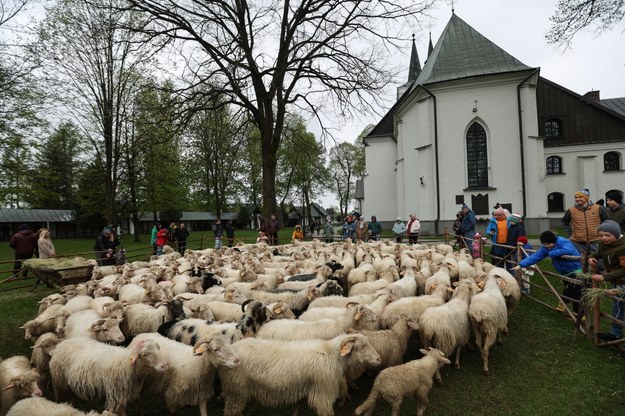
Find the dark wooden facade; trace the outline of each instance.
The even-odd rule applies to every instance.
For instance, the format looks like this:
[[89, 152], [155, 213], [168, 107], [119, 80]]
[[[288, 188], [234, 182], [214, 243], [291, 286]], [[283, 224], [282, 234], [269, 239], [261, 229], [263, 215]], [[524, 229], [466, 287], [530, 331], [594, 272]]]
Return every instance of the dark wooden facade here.
[[[544, 144], [545, 148], [560, 146], [617, 142], [625, 142], [625, 116], [620, 114], [601, 104], [598, 100], [598, 92], [582, 96], [546, 79], [541, 77], [537, 87], [538, 129], [539, 135], [545, 137]], [[555, 135], [549, 133], [548, 121], [557, 120], [561, 121], [559, 134]]]

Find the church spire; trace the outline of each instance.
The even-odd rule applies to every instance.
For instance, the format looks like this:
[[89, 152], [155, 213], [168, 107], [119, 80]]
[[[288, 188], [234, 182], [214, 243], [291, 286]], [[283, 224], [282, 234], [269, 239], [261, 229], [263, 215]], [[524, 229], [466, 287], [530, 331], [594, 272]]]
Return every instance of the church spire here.
[[433, 45], [432, 41], [431, 32], [429, 32], [429, 38], [428, 53], [427, 58], [429, 58], [434, 48]]
[[408, 79], [408, 83], [415, 81], [421, 72], [421, 65], [419, 59], [415, 41], [415, 36], [413, 33], [412, 48], [411, 53], [409, 70]]

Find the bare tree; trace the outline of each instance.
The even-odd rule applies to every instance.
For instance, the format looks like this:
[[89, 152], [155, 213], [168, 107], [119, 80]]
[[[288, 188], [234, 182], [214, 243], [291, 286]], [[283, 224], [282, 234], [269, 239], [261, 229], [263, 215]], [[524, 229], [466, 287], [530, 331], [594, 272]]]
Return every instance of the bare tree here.
[[622, 21], [625, 16], [625, 0], [559, 0], [554, 13], [550, 18], [551, 24], [551, 28], [545, 37], [549, 43], [562, 45], [568, 47], [577, 33], [584, 29], [589, 29], [595, 33], [599, 33], [611, 29]]
[[391, 47], [401, 34], [405, 37], [413, 30], [406, 30], [407, 23], [413, 23], [432, 6], [435, 0], [378, 0], [273, 0], [249, 2], [245, 0], [200, 1], [196, 0], [125, 0], [131, 9], [148, 13], [154, 18], [147, 32], [153, 36], [161, 36], [191, 43], [180, 47], [181, 53], [186, 55], [185, 64], [192, 84], [207, 83], [215, 87], [214, 93], [228, 97], [223, 103], [240, 106], [248, 112], [260, 134], [263, 165], [263, 209], [266, 216], [277, 211], [275, 180], [278, 150], [281, 143], [287, 108], [295, 106], [317, 115], [330, 111], [340, 116], [371, 111], [380, 103], [381, 92], [398, 72], [386, 60], [393, 51]]
[[357, 139], [355, 144], [345, 142], [337, 145], [330, 150], [330, 160], [329, 167], [333, 182], [333, 189], [336, 193], [339, 199], [339, 206], [342, 218], [347, 215], [348, 207], [353, 198], [356, 179], [362, 178], [365, 171], [365, 165], [364, 148], [360, 140]]

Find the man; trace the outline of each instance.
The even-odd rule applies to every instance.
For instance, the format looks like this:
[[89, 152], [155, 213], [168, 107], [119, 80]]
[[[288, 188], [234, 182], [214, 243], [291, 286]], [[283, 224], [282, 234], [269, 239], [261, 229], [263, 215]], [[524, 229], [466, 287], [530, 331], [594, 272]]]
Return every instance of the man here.
[[375, 241], [379, 241], [382, 230], [382, 226], [380, 222], [377, 221], [377, 218], [374, 214], [371, 218], [371, 222], [368, 223], [368, 231], [370, 235], [370, 238]]
[[269, 239], [269, 245], [278, 245], [278, 232], [280, 229], [280, 225], [274, 214], [272, 214], [270, 219], [266, 226], [266, 233]]
[[620, 225], [622, 234], [625, 234], [625, 209], [622, 205], [623, 199], [623, 195], [618, 191], [612, 191], [606, 192], [606, 212], [609, 219], [614, 221]]
[[[32, 258], [36, 248], [38, 239], [37, 236], [27, 224], [21, 224], [17, 232], [10, 238], [9, 243], [10, 247], [15, 251], [14, 273], [18, 273], [21, 268], [21, 260]], [[23, 277], [27, 277], [28, 271], [24, 269], [23, 273]]]
[[217, 218], [215, 223], [213, 226], [213, 230], [215, 237], [215, 244], [214, 248], [219, 250], [222, 246], [222, 241], [223, 229], [222, 227], [220, 218]]
[[468, 247], [472, 245], [470, 240], [474, 238], [475, 233], [476, 219], [474, 212], [465, 204], [463, 204], [461, 210], [462, 214], [462, 218], [459, 229], [460, 235], [464, 238], [465, 246]]
[[115, 249], [120, 243], [120, 241], [116, 239], [109, 228], [105, 227], [99, 235], [96, 240], [93, 249], [94, 249], [96, 258], [100, 266], [109, 265], [115, 265]]
[[402, 222], [401, 217], [397, 217], [395, 222], [392, 228], [393, 233], [395, 237], [395, 241], [398, 243], [402, 243], [404, 233], [406, 232], [406, 225]]
[[180, 225], [176, 230], [176, 239], [178, 243], [178, 249], [179, 253], [184, 255], [186, 248], [187, 243], [187, 239], [190, 233], [186, 227], [185, 223], [180, 223]]
[[406, 227], [409, 239], [409, 244], [415, 244], [418, 242], [418, 238], [420, 229], [420, 223], [417, 218], [415, 213], [410, 213], [410, 219]]
[[[588, 189], [582, 189], [574, 194], [575, 205], [567, 210], [561, 221], [562, 226], [570, 239], [582, 255], [585, 256], [591, 252], [596, 252], [598, 248], [599, 236], [597, 230], [599, 225], [608, 218], [604, 208], [594, 203], [590, 200], [590, 193]], [[583, 266], [585, 261], [582, 261]]]

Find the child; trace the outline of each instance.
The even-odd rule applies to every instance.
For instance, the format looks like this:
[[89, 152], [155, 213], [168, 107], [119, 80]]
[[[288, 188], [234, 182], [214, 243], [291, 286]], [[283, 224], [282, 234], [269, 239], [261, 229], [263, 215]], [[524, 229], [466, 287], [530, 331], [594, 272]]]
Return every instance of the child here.
[[482, 258], [483, 252], [483, 245], [486, 240], [487, 240], [484, 236], [483, 238], [480, 232], [474, 234], [471, 249], [472, 247], [472, 256], [475, 258]]
[[[533, 248], [529, 242], [526, 236], [519, 236], [517, 239], [517, 244], [522, 250], [518, 250], [516, 254], [514, 259], [517, 263], [528, 257], [527, 250], [532, 250]], [[526, 268], [520, 268], [523, 274], [522, 279], [522, 293], [527, 295], [530, 294], [530, 278], [534, 273], [534, 271]]]
[[[598, 260], [602, 258], [606, 270], [601, 274], [597, 273], [592, 275], [592, 280], [596, 282], [610, 282], [615, 289], [625, 290], [625, 239], [621, 233], [620, 227], [618, 223], [612, 220], [605, 220], [598, 228], [598, 232], [600, 240], [598, 252], [592, 253], [588, 259], [588, 263], [593, 270], [597, 270]], [[623, 327], [613, 322], [609, 333], [598, 333], [597, 337], [605, 341], [615, 341], [623, 337]], [[621, 298], [613, 300], [612, 311], [613, 317], [621, 321], [625, 320], [625, 299]]]
[[256, 243], [263, 243], [268, 244], [269, 242], [269, 240], [265, 233], [263, 231], [259, 231]]
[[292, 240], [293, 244], [296, 240], [298, 241], [302, 241], [304, 237], [303, 234], [301, 226], [299, 224], [295, 226], [292, 236]]

